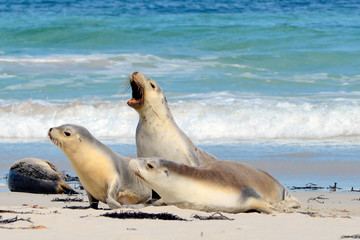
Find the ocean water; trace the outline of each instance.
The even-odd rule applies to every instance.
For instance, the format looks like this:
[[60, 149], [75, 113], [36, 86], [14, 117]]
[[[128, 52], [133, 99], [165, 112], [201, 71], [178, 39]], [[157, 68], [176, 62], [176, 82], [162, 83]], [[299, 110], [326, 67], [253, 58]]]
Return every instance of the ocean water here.
[[313, 182], [327, 186], [336, 181], [339, 186], [360, 188], [360, 164], [359, 160], [360, 126], [360, 4], [356, 1], [281, 1], [277, 0], [237, 1], [81, 1], [10, 1], [0, 0], [0, 176], [6, 174], [11, 163], [23, 157], [37, 157], [53, 161], [64, 170], [73, 172], [67, 159], [47, 138], [47, 129], [66, 123], [82, 125], [122, 155], [134, 156], [136, 149], [134, 137], [138, 114], [125, 103], [130, 97], [128, 78], [133, 71], [139, 71], [158, 82], [167, 97], [172, 112], [179, 126], [196, 144], [220, 158], [246, 161], [268, 171], [288, 185], [302, 185]]

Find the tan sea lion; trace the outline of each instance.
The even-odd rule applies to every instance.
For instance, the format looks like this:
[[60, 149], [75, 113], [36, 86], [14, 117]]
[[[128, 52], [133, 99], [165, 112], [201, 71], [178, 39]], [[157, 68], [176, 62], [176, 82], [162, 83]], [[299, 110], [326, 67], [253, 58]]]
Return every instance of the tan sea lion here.
[[212, 155], [196, 147], [186, 134], [178, 127], [172, 115], [168, 106], [167, 101], [159, 85], [153, 80], [146, 77], [138, 72], [134, 72], [130, 77], [130, 83], [132, 90], [132, 99], [127, 102], [129, 106], [135, 109], [139, 115], [139, 120], [136, 133], [137, 157], [160, 157], [193, 166], [198, 166], [218, 159]]
[[13, 164], [10, 168], [8, 179], [8, 186], [10, 191], [19, 192], [39, 193], [43, 194], [70, 193], [77, 193], [67, 184], [66, 184], [63, 178], [63, 175], [51, 162], [40, 159], [34, 158], [26, 158], [18, 161]]
[[80, 126], [68, 124], [53, 128], [50, 128], [48, 134], [53, 143], [59, 147], [69, 159], [76, 174], [87, 192], [91, 208], [97, 208], [99, 200], [105, 203], [112, 208], [120, 208], [122, 204], [126, 204], [145, 203], [151, 196], [151, 189], [136, 178], [129, 172], [128, 165], [130, 158], [125, 157], [118, 154], [92, 136], [88, 130]]
[[273, 206], [281, 206], [280, 202], [287, 202], [281, 207], [300, 207], [300, 202], [291, 196], [288, 190], [268, 173], [239, 162], [231, 161], [214, 161], [203, 165], [199, 167], [195, 167], [157, 158], [139, 158], [130, 160], [129, 168], [133, 173], [145, 182], [160, 195], [161, 199], [156, 204], [166, 203], [167, 204], [175, 205], [181, 208], [187, 208], [211, 212], [219, 211], [233, 213], [252, 211], [270, 213], [276, 210]]

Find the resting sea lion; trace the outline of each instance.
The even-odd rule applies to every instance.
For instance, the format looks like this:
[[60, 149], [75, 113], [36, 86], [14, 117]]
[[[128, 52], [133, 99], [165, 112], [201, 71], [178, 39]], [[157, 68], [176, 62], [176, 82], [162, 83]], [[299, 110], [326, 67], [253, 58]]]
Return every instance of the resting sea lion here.
[[138, 159], [132, 159], [129, 164], [130, 170], [145, 182], [160, 195], [161, 199], [156, 202], [158, 204], [163, 203], [175, 205], [181, 208], [188, 208], [210, 212], [215, 211], [234, 213], [253, 211], [268, 213], [275, 211], [273, 204], [280, 206], [279, 202], [287, 202], [286, 207], [300, 207], [300, 202], [291, 196], [288, 190], [280, 183], [266, 172], [239, 162], [231, 161], [216, 161], [205, 164], [199, 167], [195, 167], [157, 158], [140, 158]]
[[18, 161], [13, 164], [10, 168], [8, 179], [8, 186], [10, 191], [19, 192], [39, 193], [44, 194], [69, 193], [76, 193], [72, 188], [65, 183], [62, 173], [51, 163], [47, 161], [35, 158], [26, 158]]
[[135, 109], [139, 115], [139, 120], [136, 133], [137, 157], [160, 157], [193, 166], [198, 166], [218, 159], [212, 155], [196, 147], [193, 143], [177, 125], [174, 120], [167, 103], [167, 101], [159, 85], [153, 80], [146, 77], [138, 72], [134, 72], [130, 77], [130, 83], [132, 90], [132, 99], [127, 102], [129, 106]]
[[118, 154], [92, 136], [88, 130], [80, 126], [67, 124], [54, 128], [50, 128], [48, 134], [53, 143], [59, 147], [69, 159], [80, 181], [87, 192], [91, 208], [97, 208], [99, 200], [105, 203], [112, 208], [120, 208], [122, 204], [126, 204], [145, 203], [151, 196], [151, 189], [136, 178], [128, 171], [128, 164], [131, 159]]

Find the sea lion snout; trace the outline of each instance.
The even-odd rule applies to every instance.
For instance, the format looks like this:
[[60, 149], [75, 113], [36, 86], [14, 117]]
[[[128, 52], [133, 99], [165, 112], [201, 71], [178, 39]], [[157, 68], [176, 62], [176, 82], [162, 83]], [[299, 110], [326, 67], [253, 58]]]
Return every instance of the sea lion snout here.
[[53, 129], [54, 128], [50, 128], [48, 131], [48, 135], [50, 138], [51, 139], [52, 138], [51, 133]]
[[133, 74], [130, 76], [135, 77], [137, 77], [135, 76], [139, 73], [137, 72], [133, 72], [135, 73], [131, 73]]

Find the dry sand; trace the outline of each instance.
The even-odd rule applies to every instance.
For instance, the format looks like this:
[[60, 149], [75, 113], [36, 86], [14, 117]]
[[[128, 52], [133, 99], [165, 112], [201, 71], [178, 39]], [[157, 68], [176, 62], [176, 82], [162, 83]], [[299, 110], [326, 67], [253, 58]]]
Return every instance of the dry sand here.
[[[88, 206], [86, 195], [47, 195], [1, 191], [0, 196], [0, 239], [110, 239], [238, 239], [349, 239], [360, 238], [360, 193], [338, 192], [322, 192], [318, 191], [304, 192], [292, 192], [304, 205], [298, 213], [279, 213], [270, 215], [254, 213], [228, 214], [223, 215], [234, 220], [202, 220], [194, 218], [194, 214], [210, 217], [211, 213], [182, 209], [172, 206], [155, 207], [151, 206], [141, 208], [136, 210], [128, 209], [111, 210], [104, 204], [100, 204], [101, 210], [85, 209], [71, 209], [63, 207], [83, 207]], [[190, 221], [139, 219], [117, 219], [99, 216], [106, 213], [121, 212], [132, 211], [150, 213], [170, 213]], [[82, 198], [84, 202], [53, 202], [54, 198], [67, 199]], [[4, 223], [4, 221], [14, 220], [17, 216], [17, 221], [10, 223]]]

